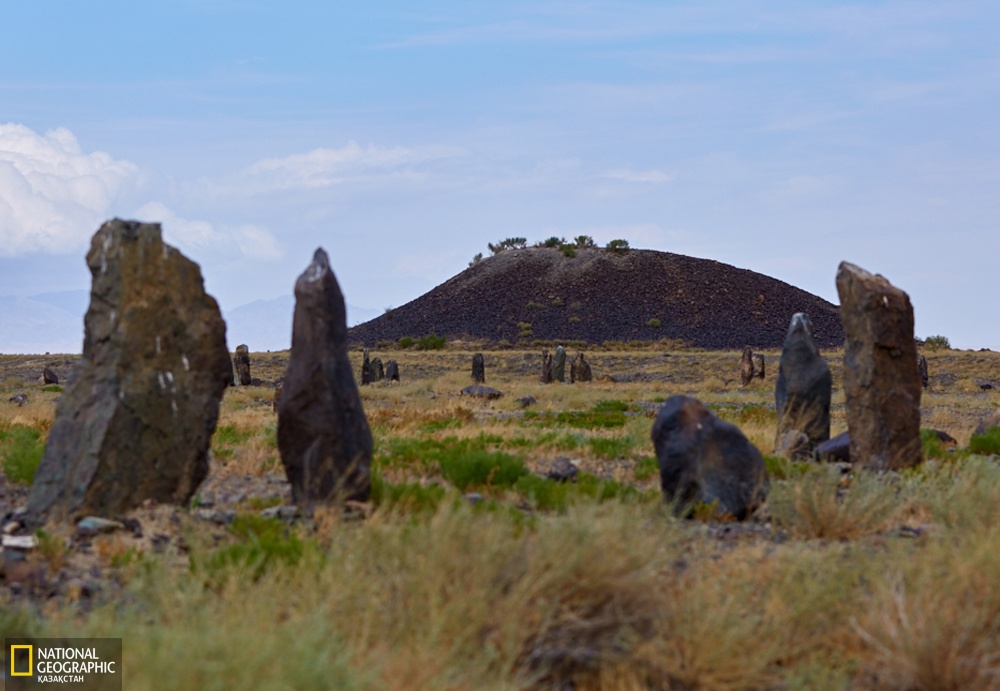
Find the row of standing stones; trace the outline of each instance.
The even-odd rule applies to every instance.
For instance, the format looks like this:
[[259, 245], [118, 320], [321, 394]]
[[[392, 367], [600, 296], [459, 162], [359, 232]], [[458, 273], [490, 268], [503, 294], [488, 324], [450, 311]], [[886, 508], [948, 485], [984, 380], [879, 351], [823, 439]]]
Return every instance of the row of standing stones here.
[[[249, 384], [249, 349], [238, 349], [235, 363], [229, 359], [223, 321], [216, 301], [205, 293], [199, 267], [162, 241], [160, 225], [115, 219], [104, 224], [93, 238], [87, 261], [93, 277], [92, 300], [85, 318], [84, 355], [58, 403], [56, 417], [29, 498], [26, 526], [53, 520], [72, 520], [87, 514], [118, 516], [148, 500], [186, 504], [209, 472], [209, 446], [224, 389], [236, 379]], [[296, 283], [291, 356], [277, 403], [279, 450], [295, 503], [307, 511], [317, 502], [365, 501], [369, 498], [373, 440], [349, 361], [344, 299], [325, 252], [321, 248]], [[898, 469], [920, 463], [919, 406], [921, 387], [913, 338], [913, 311], [907, 296], [884, 279], [845, 262], [839, 267], [837, 282], [846, 337], [844, 377], [852, 459], [874, 470]], [[762, 456], [737, 427], [721, 420], [695, 398], [675, 394], [663, 404], [651, 429], [665, 497], [680, 507], [709, 503], [719, 512], [743, 519], [765, 499], [769, 483]], [[830, 373], [818, 352], [807, 315], [793, 316], [781, 358], [776, 394], [779, 440], [792, 432], [804, 438], [804, 448], [812, 448], [829, 438]], [[399, 378], [396, 363], [370, 359], [365, 352], [362, 382]], [[564, 381], [566, 353], [560, 346], [552, 358], [544, 351], [542, 382]], [[589, 381], [591, 369], [581, 353], [571, 366], [571, 381]], [[482, 355], [473, 358], [473, 379], [486, 381]]]

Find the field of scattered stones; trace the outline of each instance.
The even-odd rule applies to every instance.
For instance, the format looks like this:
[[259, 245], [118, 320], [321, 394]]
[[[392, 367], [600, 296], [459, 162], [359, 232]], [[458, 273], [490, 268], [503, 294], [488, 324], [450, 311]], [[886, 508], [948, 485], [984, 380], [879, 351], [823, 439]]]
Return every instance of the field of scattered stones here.
[[[345, 507], [319, 506], [308, 516], [295, 506], [278, 454], [274, 383], [285, 377], [289, 353], [250, 353], [254, 385], [227, 388], [211, 444], [210, 474], [183, 507], [150, 501], [122, 515], [95, 515], [25, 533], [17, 524], [28, 497], [22, 466], [41, 450], [76, 357], [0, 356], [1, 512], [9, 538], [3, 551], [0, 626], [6, 634], [123, 636], [129, 688], [205, 688], [213, 674], [226, 674], [226, 687], [363, 688], [838, 688], [994, 688], [1000, 669], [1000, 555], [1000, 466], [990, 449], [969, 451], [975, 426], [1000, 405], [1000, 355], [991, 352], [925, 351], [930, 379], [921, 399], [921, 427], [946, 432], [952, 443], [925, 434], [920, 465], [889, 474], [775, 455], [775, 389], [780, 351], [762, 351], [764, 376], [741, 383], [741, 352], [595, 348], [585, 353], [594, 377], [589, 383], [541, 383], [541, 350], [490, 350], [483, 344], [451, 342], [444, 350], [385, 349], [369, 355], [397, 362], [401, 378], [359, 387], [374, 442], [371, 497]], [[767, 498], [740, 523], [701, 504], [684, 519], [664, 503], [651, 430], [660, 407], [676, 393], [694, 397], [720, 419], [735, 425], [764, 458], [771, 483]], [[831, 434], [846, 430], [842, 351], [823, 351], [832, 379]], [[483, 383], [504, 393], [494, 400], [467, 395], [475, 353], [482, 353]], [[362, 352], [350, 353], [352, 375], [361, 382]], [[45, 385], [44, 368], [61, 380]]]

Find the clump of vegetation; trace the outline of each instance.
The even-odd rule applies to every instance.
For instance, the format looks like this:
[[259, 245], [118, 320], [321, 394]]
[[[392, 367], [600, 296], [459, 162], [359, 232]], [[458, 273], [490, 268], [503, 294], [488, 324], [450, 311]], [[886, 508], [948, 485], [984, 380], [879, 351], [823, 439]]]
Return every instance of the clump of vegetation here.
[[527, 340], [533, 337], [532, 324], [529, 322], [519, 322], [517, 326], [519, 330], [519, 338], [522, 340]]
[[4, 429], [0, 429], [0, 463], [7, 478], [12, 482], [26, 486], [31, 485], [44, 451], [44, 443], [40, 430], [23, 425], [16, 424]]
[[574, 240], [575, 244], [578, 249], [589, 249], [598, 247], [596, 243], [591, 236], [583, 235], [579, 235]]
[[991, 427], [983, 434], [972, 436], [968, 445], [968, 449], [971, 453], [987, 455], [1000, 455], [1000, 427]]
[[628, 241], [623, 239], [616, 239], [608, 242], [606, 246], [607, 249], [618, 254], [623, 254], [629, 250], [630, 248]]
[[950, 343], [948, 338], [942, 335], [935, 335], [929, 336], [924, 340], [924, 347], [930, 350], [946, 350], [951, 349]]
[[544, 309], [545, 305], [539, 302], [533, 301], [529, 301], [526, 305], [528, 309]]
[[657, 318], [652, 318], [647, 321], [646, 325], [651, 328], [661, 328], [661, 320]]
[[514, 249], [522, 249], [526, 247], [527, 243], [527, 239], [522, 237], [517, 237], [515, 238], [508, 238], [499, 242], [496, 244], [488, 243], [488, 248], [492, 255], [498, 254], [501, 252]]
[[408, 336], [404, 336], [398, 340], [397, 344], [400, 349], [408, 349], [414, 345], [415, 341], [412, 337]]
[[53, 393], [61, 393], [63, 390], [63, 386], [56, 384], [50, 384], [42, 387], [42, 392]]
[[416, 346], [417, 350], [441, 350], [445, 348], [446, 344], [446, 338], [432, 333], [421, 338], [417, 341]]
[[483, 254], [478, 252], [469, 263], [469, 268], [481, 262], [483, 258]]

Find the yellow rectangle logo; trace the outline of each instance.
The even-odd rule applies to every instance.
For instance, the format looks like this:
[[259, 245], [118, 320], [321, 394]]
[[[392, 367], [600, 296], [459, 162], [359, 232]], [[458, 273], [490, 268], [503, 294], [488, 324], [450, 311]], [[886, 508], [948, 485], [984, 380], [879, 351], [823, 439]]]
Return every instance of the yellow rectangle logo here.
[[[32, 676], [33, 670], [33, 645], [10, 645], [10, 656], [11, 668], [10, 673], [12, 677]], [[27, 650], [27, 660], [28, 662], [27, 671], [16, 671], [16, 650]]]

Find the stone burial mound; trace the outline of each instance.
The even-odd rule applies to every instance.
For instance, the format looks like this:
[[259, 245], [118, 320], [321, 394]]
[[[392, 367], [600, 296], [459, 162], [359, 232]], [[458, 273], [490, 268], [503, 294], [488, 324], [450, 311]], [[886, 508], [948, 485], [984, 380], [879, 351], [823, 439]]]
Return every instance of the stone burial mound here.
[[698, 347], [717, 349], [776, 348], [781, 347], [790, 318], [799, 311], [810, 314], [815, 342], [822, 348], [840, 348], [844, 339], [838, 308], [824, 299], [767, 276], [714, 261], [652, 250], [630, 250], [619, 253], [605, 249], [580, 249], [572, 258], [553, 248], [525, 248], [505, 251], [477, 263], [417, 299], [350, 330], [350, 344], [373, 346], [378, 342], [430, 335], [474, 338], [515, 343], [535, 340], [591, 342], [677, 339]]

